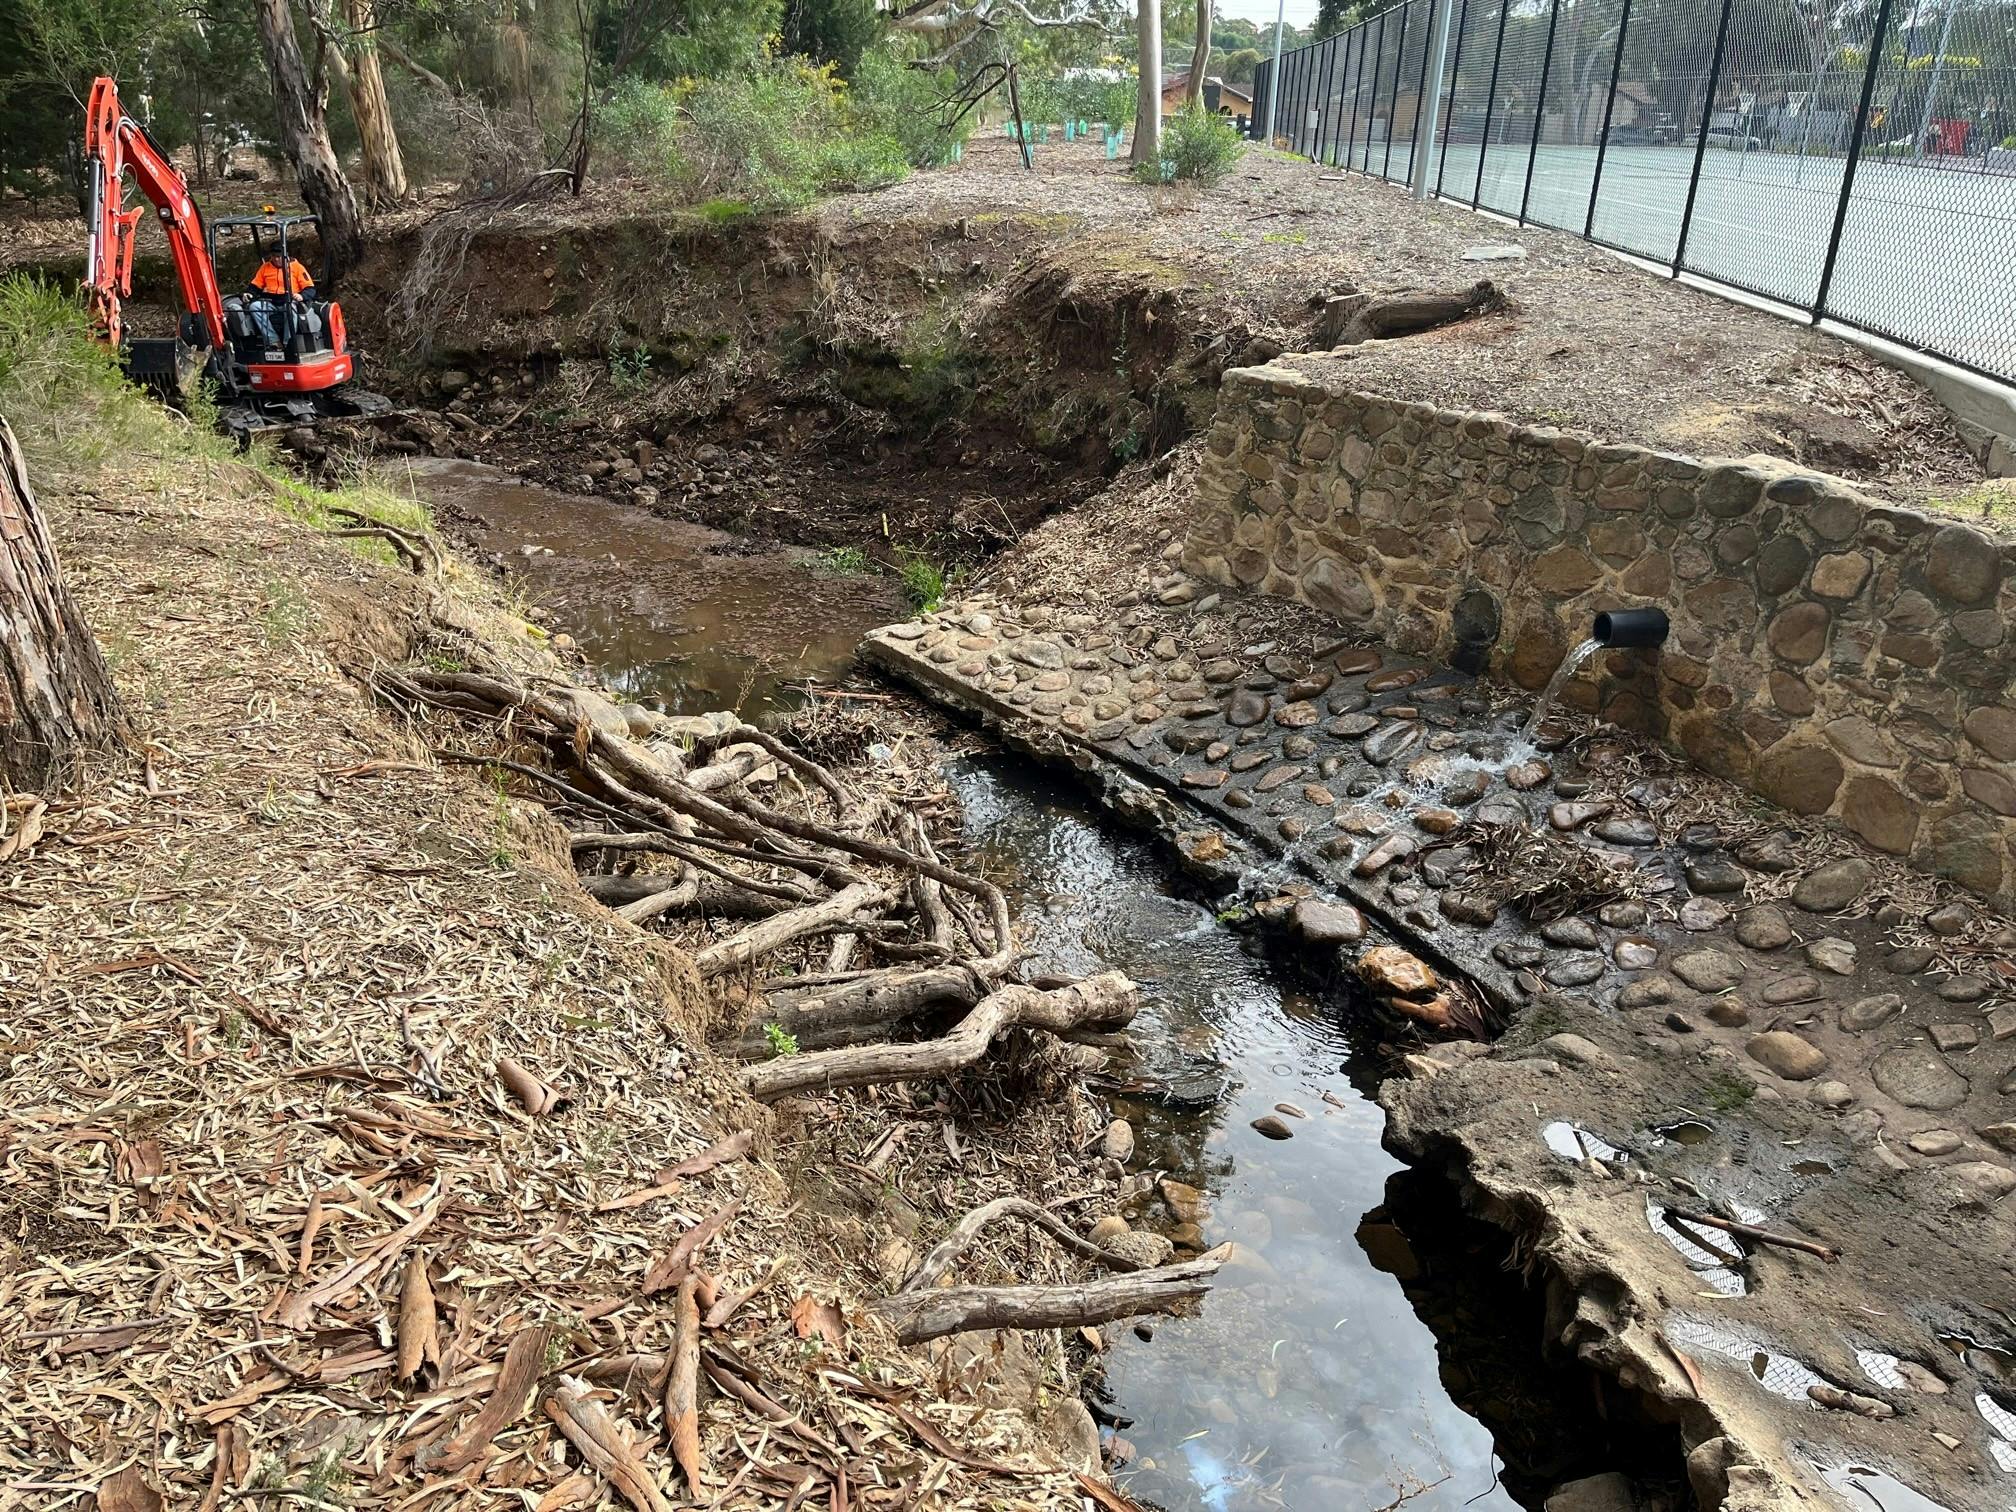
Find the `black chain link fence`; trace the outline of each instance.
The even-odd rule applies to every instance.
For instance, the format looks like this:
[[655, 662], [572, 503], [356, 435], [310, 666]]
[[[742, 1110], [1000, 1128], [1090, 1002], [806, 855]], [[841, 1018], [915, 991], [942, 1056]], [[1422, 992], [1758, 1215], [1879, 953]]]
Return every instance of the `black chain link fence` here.
[[[1424, 157], [1431, 191], [1446, 199], [1576, 235], [1912, 346], [1993, 378], [2016, 382], [2016, 0], [1452, 0], [1442, 76], [1432, 80], [1435, 0], [1407, 0], [1345, 31], [1282, 56], [1275, 144], [1323, 163], [1407, 184]], [[1264, 131], [1275, 68], [1263, 61], [1255, 83], [1254, 132]], [[1420, 139], [1433, 91], [1441, 109], [1434, 141]]]

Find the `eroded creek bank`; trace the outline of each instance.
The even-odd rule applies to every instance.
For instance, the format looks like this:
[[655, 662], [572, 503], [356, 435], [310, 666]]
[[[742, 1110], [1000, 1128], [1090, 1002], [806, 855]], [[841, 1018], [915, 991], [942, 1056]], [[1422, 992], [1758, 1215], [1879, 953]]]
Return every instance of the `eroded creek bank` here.
[[[1049, 775], [1025, 758], [991, 750], [947, 760], [964, 862], [995, 879], [1015, 901], [1033, 975], [1120, 969], [1142, 984], [1143, 1014], [1091, 1082], [1133, 1145], [1109, 1163], [1121, 1216], [1188, 1253], [1228, 1242], [1235, 1247], [1216, 1289], [1194, 1316], [1109, 1325], [1095, 1354], [1074, 1342], [1115, 1482], [1145, 1502], [1178, 1510], [1379, 1505], [1402, 1495], [1422, 1507], [1538, 1506], [1562, 1483], [1627, 1471], [1648, 1508], [1684, 1503], [1678, 1441], [1619, 1402], [1605, 1417], [1593, 1384], [1571, 1357], [1542, 1358], [1543, 1296], [1518, 1273], [1506, 1234], [1463, 1214], [1438, 1173], [1413, 1171], [1380, 1149], [1385, 1118], [1372, 1095], [1396, 1060], [1389, 1030], [1335, 970], [1302, 962], [1244, 908], [1220, 909], [1142, 840], [1111, 828], [1081, 786]], [[469, 462], [417, 459], [410, 483], [465, 539], [515, 575], [610, 687], [675, 712], [738, 706], [751, 718], [799, 698], [802, 680], [837, 677], [866, 629], [906, 614], [886, 577], [824, 573], [818, 557], [655, 517], [624, 504], [558, 495]]]

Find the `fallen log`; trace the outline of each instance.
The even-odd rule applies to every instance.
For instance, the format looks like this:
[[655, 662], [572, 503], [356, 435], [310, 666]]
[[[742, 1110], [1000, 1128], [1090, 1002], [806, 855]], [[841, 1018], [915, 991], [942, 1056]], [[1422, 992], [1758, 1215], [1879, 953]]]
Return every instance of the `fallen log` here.
[[820, 932], [887, 903], [894, 895], [894, 889], [863, 881], [851, 885], [823, 900], [771, 916], [729, 939], [704, 948], [693, 955], [693, 965], [703, 979], [717, 977], [760, 960], [793, 941]]
[[987, 1328], [1041, 1329], [1086, 1326], [1151, 1312], [1167, 1312], [1206, 1293], [1224, 1257], [1215, 1251], [1191, 1261], [1068, 1285], [935, 1288], [900, 1292], [867, 1305], [888, 1322], [904, 1344], [913, 1344], [950, 1334]]
[[1410, 335], [1502, 308], [1505, 302], [1503, 295], [1489, 280], [1481, 280], [1467, 290], [1415, 292], [1371, 298], [1355, 310], [1346, 321], [1334, 344], [1340, 346]]
[[743, 1084], [753, 1097], [766, 1101], [804, 1091], [917, 1079], [949, 1073], [978, 1061], [999, 1034], [1017, 1026], [1055, 1033], [1094, 1026], [1107, 1027], [1129, 1023], [1138, 1007], [1138, 988], [1120, 972], [1105, 972], [1073, 985], [1048, 991], [1017, 985], [1000, 988], [985, 998], [941, 1038], [915, 1043], [872, 1045], [785, 1056], [741, 1071]]
[[774, 993], [759, 1021], [746, 1024], [739, 1038], [719, 1044], [720, 1052], [741, 1061], [767, 1060], [775, 1053], [764, 1026], [773, 1023], [790, 1035], [804, 1052], [866, 1042], [885, 1037], [888, 1026], [921, 1013], [973, 1007], [991, 987], [962, 964], [921, 969], [906, 967], [878, 971], [838, 986], [802, 994]]

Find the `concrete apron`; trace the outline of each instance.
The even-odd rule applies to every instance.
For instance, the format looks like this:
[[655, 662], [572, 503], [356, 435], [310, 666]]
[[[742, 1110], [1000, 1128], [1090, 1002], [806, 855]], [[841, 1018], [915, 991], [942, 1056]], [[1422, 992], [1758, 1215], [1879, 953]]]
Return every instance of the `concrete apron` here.
[[[1549, 1280], [1548, 1350], [1567, 1350], [1678, 1425], [1701, 1506], [1782, 1507], [1803, 1491], [1826, 1504], [1861, 1506], [1895, 1481], [1955, 1510], [2016, 1506], [2016, 1374], [2009, 1367], [2016, 1260], [2016, 1010], [2000, 980], [1928, 975], [1926, 952], [1889, 949], [1861, 906], [1873, 877], [1865, 861], [1751, 838], [1730, 851], [1710, 826], [1662, 827], [1662, 786], [1595, 742], [1577, 759], [1509, 745], [1520, 715], [1497, 689], [1377, 647], [1335, 646], [1307, 666], [1254, 649], [1201, 661], [1134, 612], [1112, 621], [1004, 605], [989, 597], [870, 633], [864, 659], [1028, 752], [1083, 773], [1115, 816], [1160, 835], [1207, 886], [1246, 895], [1366, 981], [1419, 1045], [1381, 1092], [1394, 1152], [1447, 1170], [1471, 1208], [1515, 1234], [1517, 1251]], [[1541, 834], [1575, 905], [1536, 928], [1485, 864], [1508, 836]], [[1428, 1007], [1482, 999], [1511, 1027], [1491, 1046], [1451, 1038]], [[1670, 1217], [1672, 1211], [1718, 1215], [1838, 1251], [1838, 1261]], [[1587, 885], [1611, 866], [1624, 881], [1604, 903]], [[1432, 966], [1427, 987], [1395, 955]], [[1544, 889], [1526, 905], [1551, 915]]]

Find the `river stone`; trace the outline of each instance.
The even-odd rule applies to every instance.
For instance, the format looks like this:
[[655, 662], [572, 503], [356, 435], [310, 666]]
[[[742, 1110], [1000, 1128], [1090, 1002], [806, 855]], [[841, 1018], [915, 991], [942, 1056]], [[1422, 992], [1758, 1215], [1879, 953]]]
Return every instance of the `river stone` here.
[[1641, 927], [1647, 923], [1649, 915], [1644, 904], [1631, 900], [1622, 900], [1603, 905], [1598, 912], [1598, 918], [1604, 924], [1613, 928], [1626, 929]]
[[1939, 997], [1947, 1002], [1963, 1004], [1977, 1002], [1986, 997], [1995, 989], [1987, 978], [1971, 974], [1961, 974], [1947, 978], [1937, 988]]
[[1880, 1055], [1871, 1066], [1871, 1075], [1877, 1086], [1896, 1101], [1910, 1107], [1941, 1111], [1957, 1106], [1967, 1095], [1968, 1083], [1937, 1050], [1927, 1045], [1905, 1044], [1896, 1046]]
[[1096, 1221], [1088, 1231], [1086, 1237], [1093, 1242], [1104, 1245], [1113, 1239], [1132, 1231], [1128, 1222], [1122, 1215], [1109, 1214]]
[[2016, 1189], [2016, 1171], [1991, 1162], [1977, 1161], [1960, 1163], [1941, 1168], [1940, 1174], [1975, 1201], [1983, 1203], [1996, 1203]]
[[1549, 764], [1536, 760], [1517, 763], [1506, 771], [1507, 783], [1516, 790], [1524, 791], [1534, 789], [1545, 783], [1552, 774]]
[[1700, 858], [1688, 862], [1685, 868], [1685, 876], [1689, 887], [1695, 894], [1729, 894], [1743, 892], [1745, 885], [1744, 873], [1729, 860], [1718, 858]]
[[1962, 1053], [1973, 1049], [1980, 1043], [1980, 1029], [1972, 1023], [1949, 1022], [1930, 1025], [1927, 1030], [1928, 1037], [1939, 1051], [1946, 1053]]
[[1597, 948], [1598, 938], [1594, 929], [1586, 920], [1579, 917], [1568, 917], [1540, 925], [1538, 932], [1545, 941], [1556, 946], [1586, 950]]
[[1292, 916], [1294, 926], [1304, 939], [1314, 944], [1327, 945], [1353, 943], [1362, 938], [1365, 931], [1364, 919], [1359, 910], [1348, 903], [1310, 897], [1298, 901]]
[[1822, 983], [1813, 976], [1801, 973], [1784, 977], [1766, 984], [1759, 993], [1762, 1000], [1768, 1006], [1780, 1006], [1817, 1000], [1823, 993]]
[[1737, 1028], [1747, 1026], [1750, 1021], [1749, 1009], [1741, 1000], [1732, 996], [1722, 996], [1709, 1001], [1706, 1016], [1713, 1022], [1723, 1027]]
[[1658, 839], [1656, 827], [1649, 820], [1624, 815], [1605, 819], [1594, 827], [1593, 834], [1607, 843], [1623, 846], [1641, 847], [1655, 845]]
[[1014, 643], [1009, 649], [1009, 656], [1029, 666], [1043, 670], [1062, 670], [1065, 664], [1063, 651], [1054, 642], [1032, 638], [1024, 638]]
[[1270, 1139], [1284, 1141], [1293, 1138], [1293, 1131], [1284, 1119], [1276, 1115], [1268, 1114], [1252, 1120], [1251, 1127], [1257, 1132]]
[[1211, 747], [1215, 742], [1213, 734], [1208, 730], [1188, 730], [1171, 728], [1162, 734], [1163, 743], [1179, 754], [1193, 754]]
[[1926, 582], [1936, 592], [1960, 603], [1971, 605], [1985, 601], [1996, 589], [2001, 576], [2000, 553], [1997, 543], [1978, 531], [1958, 524], [1943, 527], [1933, 536], [1926, 564]]
[[1104, 1247], [1115, 1254], [1134, 1261], [1144, 1267], [1153, 1267], [1165, 1264], [1173, 1255], [1176, 1249], [1173, 1240], [1161, 1234], [1143, 1230], [1114, 1236], [1105, 1242]]
[[1658, 948], [1650, 941], [1639, 938], [1626, 938], [1618, 941], [1613, 950], [1613, 959], [1620, 968], [1631, 970], [1644, 970], [1656, 964], [1659, 956]]
[[1902, 947], [1889, 953], [1884, 960], [1884, 968], [1893, 974], [1902, 975], [1911, 975], [1924, 971], [1934, 959], [1935, 953], [1930, 947]]
[[1382, 663], [1382, 654], [1378, 649], [1369, 647], [1346, 649], [1336, 657], [1334, 664], [1338, 673], [1348, 676], [1370, 673], [1378, 670]]
[[1606, 969], [1603, 959], [1596, 955], [1574, 955], [1566, 957], [1547, 968], [1545, 975], [1548, 982], [1558, 987], [1580, 987], [1592, 983], [1601, 977]]
[[1254, 792], [1262, 794], [1270, 793], [1306, 773], [1306, 766], [1291, 764], [1278, 766], [1264, 774], [1255, 785]]
[[1410, 721], [1391, 722], [1365, 739], [1362, 748], [1366, 759], [1376, 765], [1386, 765], [1404, 753], [1420, 740], [1422, 732], [1418, 724]]
[[1652, 973], [1626, 986], [1617, 996], [1617, 1006], [1624, 1010], [1663, 1005], [1678, 996], [1681, 987], [1673, 978], [1662, 973]]
[[1412, 853], [1416, 847], [1412, 838], [1402, 833], [1394, 833], [1382, 840], [1369, 851], [1353, 868], [1355, 874], [1361, 877], [1370, 877], [1376, 875], [1394, 862]]
[[1332, 721], [1328, 728], [1331, 733], [1343, 738], [1354, 738], [1365, 735], [1377, 727], [1380, 721], [1377, 717], [1368, 713], [1348, 713]]
[[1386, 994], [1402, 997], [1424, 997], [1438, 990], [1439, 982], [1433, 971], [1415, 956], [1397, 946], [1376, 946], [1365, 952], [1356, 962], [1358, 974], [1369, 987]]
[[1228, 779], [1228, 773], [1222, 769], [1213, 769], [1207, 768], [1182, 773], [1181, 783], [1187, 787], [1199, 789], [1212, 789], [1222, 786]]
[[1744, 980], [1745, 969], [1741, 961], [1719, 950], [1704, 949], [1683, 953], [1671, 963], [1673, 972], [1684, 982], [1698, 991], [1711, 993], [1733, 989]]
[[1114, 1119], [1107, 1127], [1101, 1136], [1100, 1151], [1105, 1158], [1124, 1163], [1132, 1158], [1136, 1143], [1135, 1134], [1130, 1124], [1125, 1119]]
[[1284, 704], [1274, 715], [1275, 724], [1287, 729], [1301, 729], [1314, 725], [1320, 717], [1320, 712], [1314, 703], [1304, 700]]
[[1482, 928], [1494, 923], [1498, 914], [1498, 905], [1486, 895], [1461, 889], [1451, 889], [1440, 895], [1439, 906], [1444, 916], [1453, 921]]
[[1637, 1504], [1630, 1478], [1620, 1472], [1611, 1471], [1564, 1483], [1547, 1497], [1544, 1512], [1632, 1512]]
[[1940, 1157], [1954, 1153], [1960, 1148], [1963, 1142], [1958, 1134], [1950, 1130], [1937, 1129], [1922, 1131], [1911, 1136], [1906, 1142], [1914, 1152], [1930, 1157]]
[[1163, 1177], [1158, 1184], [1159, 1194], [1172, 1216], [1180, 1222], [1202, 1225], [1207, 1215], [1206, 1195], [1200, 1189], [1172, 1178]]
[[1771, 950], [1781, 948], [1793, 941], [1794, 933], [1785, 914], [1776, 907], [1766, 905], [1748, 909], [1736, 918], [1735, 934], [1742, 944], [1757, 950]]
[[1261, 724], [1267, 717], [1270, 705], [1265, 695], [1250, 689], [1242, 688], [1234, 692], [1225, 709], [1225, 718], [1227, 723], [1237, 728], [1245, 728]]
[[[1607, 815], [1615, 805], [1607, 800], [1579, 800], [1553, 803], [1548, 811], [1550, 824], [1556, 829], [1566, 832], [1572, 831], [1593, 820]], [[1557, 782], [1557, 792], [1562, 787]]]
[[1839, 1019], [1843, 1030], [1852, 1033], [1862, 1033], [1876, 1028], [1896, 1017], [1904, 1006], [1902, 997], [1895, 993], [1883, 993], [1862, 998], [1844, 1008]]
[[1728, 922], [1731, 913], [1726, 905], [1712, 897], [1692, 897], [1680, 907], [1678, 918], [1683, 928], [1695, 932], [1707, 932], [1717, 930]]
[[1847, 976], [1854, 974], [1857, 958], [1856, 946], [1848, 940], [1840, 937], [1827, 937], [1808, 943], [1805, 952], [1806, 958], [1812, 966], [1836, 975]]
[[1768, 1031], [1751, 1038], [1745, 1046], [1750, 1057], [1786, 1080], [1799, 1081], [1809, 1080], [1818, 1075], [1828, 1064], [1828, 1058], [1823, 1051], [1797, 1034], [1786, 1031]]
[[1855, 1093], [1846, 1083], [1836, 1080], [1827, 1080], [1819, 1083], [1813, 1088], [1810, 1095], [1813, 1101], [1822, 1107], [1838, 1109], [1846, 1106], [1854, 1101]]
[[1318, 747], [1314, 740], [1305, 735], [1295, 734], [1284, 738], [1282, 749], [1285, 756], [1292, 760], [1304, 760], [1314, 755]]
[[1277, 759], [1278, 753], [1270, 749], [1255, 749], [1242, 752], [1232, 757], [1229, 765], [1234, 772], [1244, 773], [1265, 766]]
[[1874, 868], [1861, 858], [1847, 858], [1822, 865], [1802, 878], [1793, 891], [1792, 900], [1796, 907], [1815, 913], [1834, 912], [1849, 905], [1861, 896], [1874, 879]]
[[1990, 1144], [1999, 1149], [2011, 1153], [2016, 1153], [2016, 1122], [2005, 1121], [1979, 1127], [1976, 1132]]

